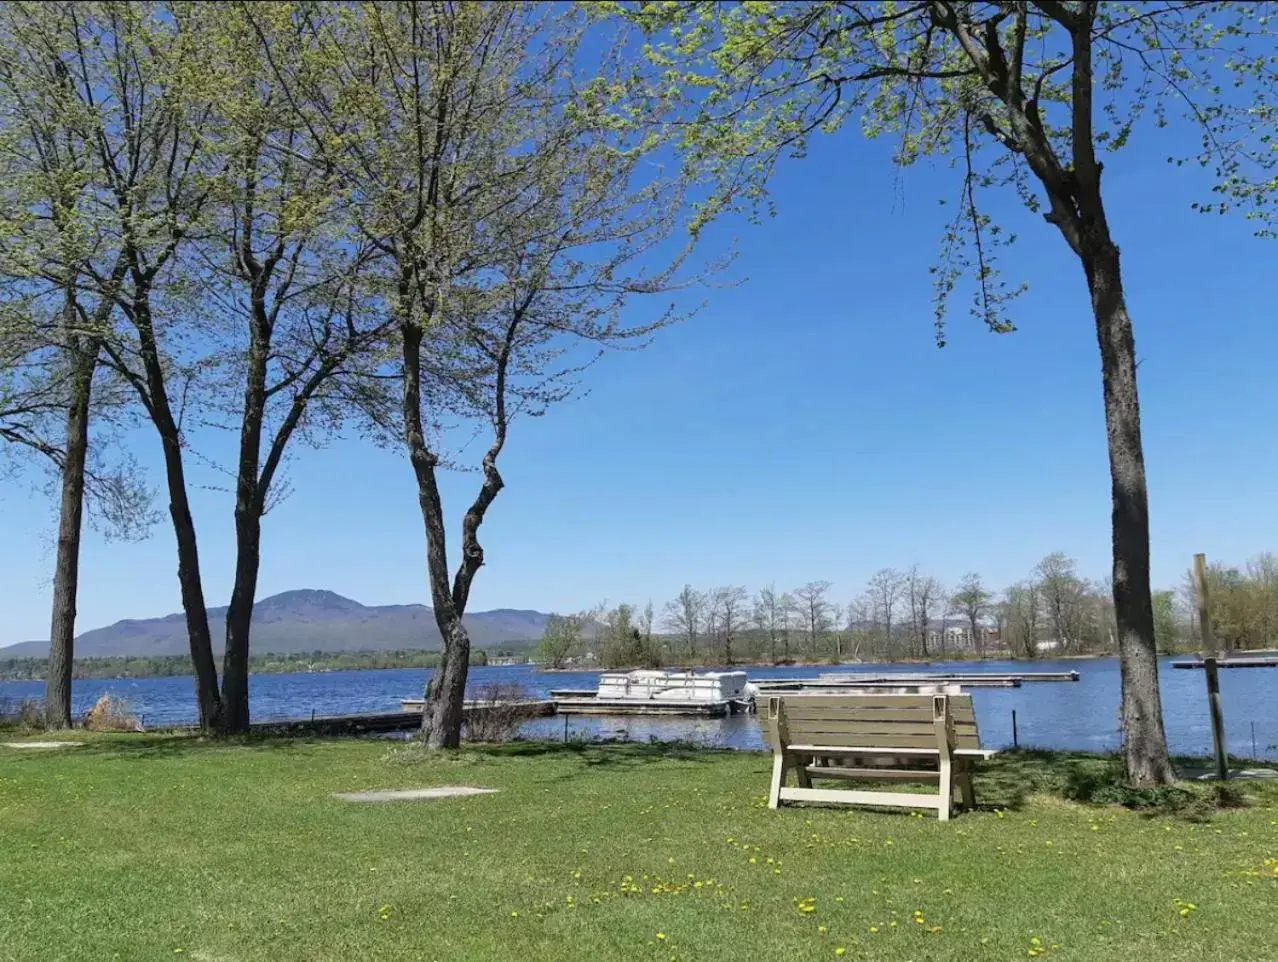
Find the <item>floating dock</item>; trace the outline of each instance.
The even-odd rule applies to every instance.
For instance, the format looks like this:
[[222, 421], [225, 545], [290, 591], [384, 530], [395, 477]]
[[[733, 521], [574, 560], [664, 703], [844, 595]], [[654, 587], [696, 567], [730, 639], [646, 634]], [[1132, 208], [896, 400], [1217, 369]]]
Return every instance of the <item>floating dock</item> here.
[[708, 700], [614, 699], [601, 699], [593, 692], [559, 692], [550, 693], [558, 714], [567, 715], [632, 716], [701, 717], [719, 718], [749, 710], [745, 703], [728, 700], [712, 701]]

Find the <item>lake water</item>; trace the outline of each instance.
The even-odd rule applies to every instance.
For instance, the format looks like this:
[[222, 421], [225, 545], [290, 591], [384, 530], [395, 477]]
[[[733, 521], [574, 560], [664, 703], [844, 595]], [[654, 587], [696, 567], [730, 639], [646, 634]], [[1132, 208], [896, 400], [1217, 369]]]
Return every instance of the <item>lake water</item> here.
[[[813, 677], [830, 670], [877, 672], [947, 670], [970, 672], [1079, 671], [1078, 683], [1030, 683], [1014, 689], [972, 689], [983, 742], [992, 748], [1012, 745], [1012, 711], [1016, 712], [1021, 746], [1109, 751], [1119, 746], [1119, 668], [1116, 658], [1087, 661], [994, 662], [921, 665], [873, 665], [748, 668], [750, 677]], [[398, 710], [400, 698], [420, 697], [430, 672], [414, 669], [256, 675], [250, 681], [253, 720]], [[1225, 670], [1220, 675], [1229, 749], [1236, 755], [1276, 759], [1278, 751], [1278, 668]], [[756, 718], [745, 716], [716, 719], [568, 717], [569, 738], [621, 737], [638, 741], [686, 739], [731, 748], [758, 749], [763, 747]], [[107, 691], [126, 699], [148, 727], [193, 723], [196, 717], [193, 681], [190, 677], [75, 681], [72, 708], [80, 715]], [[1168, 658], [1162, 662], [1162, 691], [1168, 739], [1173, 753], [1208, 754], [1212, 748], [1202, 671], [1172, 670]], [[550, 688], [595, 689], [598, 672], [541, 672], [532, 666], [473, 668], [469, 676], [472, 691], [491, 683], [514, 683], [544, 698]], [[0, 681], [0, 700], [43, 696], [43, 683]], [[565, 719], [552, 717], [529, 724], [526, 735], [563, 739]]]

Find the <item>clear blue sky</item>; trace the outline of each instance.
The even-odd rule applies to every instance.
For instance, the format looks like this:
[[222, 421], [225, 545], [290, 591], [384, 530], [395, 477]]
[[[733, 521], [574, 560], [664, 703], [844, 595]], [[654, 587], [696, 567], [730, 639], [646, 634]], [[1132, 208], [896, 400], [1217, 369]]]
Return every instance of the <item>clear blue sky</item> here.
[[[999, 588], [1023, 577], [1045, 553], [1061, 549], [1096, 579], [1109, 570], [1109, 491], [1097, 347], [1080, 268], [1052, 228], [1000, 203], [1023, 237], [1006, 266], [1032, 286], [1014, 309], [1018, 333], [994, 336], [955, 310], [947, 349], [933, 346], [929, 274], [944, 213], [936, 199], [954, 193], [950, 170], [921, 168], [896, 179], [885, 150], [849, 132], [818, 142], [807, 160], [784, 164], [774, 186], [779, 215], [759, 226], [734, 221], [710, 238], [719, 248], [736, 238], [738, 286], [708, 290], [706, 310], [641, 352], [612, 355], [588, 373], [589, 396], [515, 428], [502, 468], [508, 483], [482, 532], [489, 562], [477, 579], [471, 606], [577, 610], [602, 600], [664, 603], [684, 583], [792, 586], [814, 579], [829, 579], [840, 602], [852, 599], [877, 568], [920, 563], [947, 583], [974, 569]], [[1278, 545], [1278, 323], [1278, 245], [1252, 239], [1245, 221], [1195, 215], [1188, 205], [1205, 193], [1199, 174], [1165, 164], [1167, 147], [1147, 139], [1107, 163], [1106, 190], [1136, 325], [1152, 511], [1154, 584], [1177, 584], [1196, 550], [1233, 563]], [[260, 596], [298, 587], [328, 588], [368, 604], [426, 602], [422, 529], [410, 470], [400, 454], [348, 440], [320, 451], [300, 448], [289, 474], [295, 493], [266, 519]], [[166, 518], [143, 544], [109, 544], [90, 533], [83, 556], [79, 629], [180, 610], [173, 542]], [[54, 506], [22, 485], [7, 484], [0, 492], [0, 645], [47, 637]], [[231, 496], [201, 489], [193, 493], [209, 603], [226, 603], [232, 576]], [[451, 537], [476, 478], [460, 474], [445, 482]], [[161, 484], [155, 438], [146, 431], [133, 436], [133, 448]], [[229, 440], [203, 437], [196, 445], [230, 464]]]

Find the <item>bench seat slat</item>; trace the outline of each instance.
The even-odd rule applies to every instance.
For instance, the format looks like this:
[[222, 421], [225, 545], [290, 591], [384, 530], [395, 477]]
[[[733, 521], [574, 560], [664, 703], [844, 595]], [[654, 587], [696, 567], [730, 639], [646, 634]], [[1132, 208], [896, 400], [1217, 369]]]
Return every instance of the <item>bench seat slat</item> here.
[[[792, 705], [786, 702], [786, 717], [789, 722], [804, 722], [812, 720], [831, 720], [843, 722], [871, 722], [932, 724], [931, 709], [906, 711], [883, 708], [863, 708], [855, 706], [836, 708], [814, 708], [802, 704]], [[974, 714], [969, 706], [966, 710], [960, 709], [951, 713], [951, 718], [956, 726], [975, 726], [976, 722]]]
[[914, 770], [886, 768], [882, 769], [870, 768], [846, 768], [810, 765], [806, 767], [807, 773], [813, 777], [858, 780], [890, 780], [926, 783], [939, 783], [940, 773], [935, 770]]
[[[919, 748], [844, 746], [812, 745], [805, 744], [791, 744], [786, 747], [787, 753], [805, 753], [827, 755], [881, 755], [885, 756], [902, 755], [937, 756], [940, 750], [934, 748]], [[953, 749], [950, 754], [954, 756], [989, 759], [1000, 752], [996, 749], [964, 749]]]

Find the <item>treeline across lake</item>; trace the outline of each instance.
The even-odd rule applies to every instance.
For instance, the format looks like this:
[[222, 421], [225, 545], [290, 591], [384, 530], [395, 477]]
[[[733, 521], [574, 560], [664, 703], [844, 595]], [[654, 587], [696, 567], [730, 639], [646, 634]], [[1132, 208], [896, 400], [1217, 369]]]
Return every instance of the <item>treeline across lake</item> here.
[[[253, 655], [249, 663], [253, 674], [284, 674], [302, 672], [411, 668], [432, 669], [439, 666], [441, 652], [422, 650], [389, 650], [383, 651], [264, 653]], [[105, 657], [76, 659], [72, 672], [75, 679], [110, 679], [167, 677], [191, 675], [191, 664], [188, 655], [140, 657]], [[0, 681], [42, 681], [47, 665], [45, 658], [0, 659]], [[493, 651], [475, 650], [470, 653], [470, 665], [485, 666], [490, 658], [514, 654], [517, 646]]]
[[[979, 573], [971, 572], [949, 587], [915, 564], [906, 570], [887, 568], [877, 571], [851, 601], [840, 600], [831, 581], [813, 581], [785, 592], [772, 585], [752, 592], [740, 585], [700, 590], [689, 584], [660, 608], [624, 604], [551, 617], [537, 651], [537, 660], [548, 666], [654, 667], [680, 665], [810, 662], [941, 660], [1097, 656], [1117, 653], [1117, 632], [1110, 583], [1081, 576], [1074, 559], [1057, 551], [1042, 558], [1024, 578], [1000, 590], [989, 587]], [[1224, 650], [1264, 649], [1278, 644], [1278, 554], [1261, 553], [1242, 566], [1212, 564], [1208, 572], [1215, 641]], [[1156, 642], [1161, 653], [1193, 652], [1202, 646], [1193, 578], [1188, 572], [1180, 586], [1153, 592]]]

